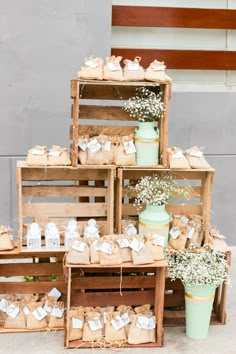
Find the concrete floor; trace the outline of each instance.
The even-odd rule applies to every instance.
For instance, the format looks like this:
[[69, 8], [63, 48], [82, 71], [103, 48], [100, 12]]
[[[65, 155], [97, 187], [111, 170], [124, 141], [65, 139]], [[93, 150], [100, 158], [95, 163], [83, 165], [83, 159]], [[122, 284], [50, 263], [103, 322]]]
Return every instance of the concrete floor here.
[[[165, 328], [165, 342], [163, 348], [130, 348], [115, 350], [122, 354], [130, 354], [134, 352], [137, 354], [154, 354], [157, 350], [162, 354], [176, 354], [180, 353], [193, 354], [236, 354], [236, 288], [234, 279], [236, 279], [236, 247], [232, 247], [232, 262], [230, 274], [232, 286], [228, 288], [227, 313], [227, 325], [222, 325], [210, 326], [208, 339], [204, 340], [190, 340], [185, 336], [185, 327]], [[79, 354], [109, 353], [115, 351], [108, 349], [104, 350], [96, 349], [75, 349], [65, 350], [63, 347], [63, 331], [47, 333], [46, 332], [36, 333], [2, 334], [0, 338], [0, 353], [5, 354], [59, 354], [72, 353], [75, 351]]]

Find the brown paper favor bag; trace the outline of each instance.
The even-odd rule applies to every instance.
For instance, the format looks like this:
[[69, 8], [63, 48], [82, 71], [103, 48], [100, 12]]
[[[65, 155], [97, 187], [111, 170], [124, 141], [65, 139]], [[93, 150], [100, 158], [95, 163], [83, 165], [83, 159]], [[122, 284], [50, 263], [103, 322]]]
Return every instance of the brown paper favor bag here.
[[[82, 338], [84, 323], [84, 310], [81, 306], [77, 308], [74, 308], [68, 311], [69, 325], [69, 336], [68, 334], [69, 341], [81, 339]], [[76, 328], [72, 327], [74, 326], [78, 328]]]
[[132, 252], [132, 256], [133, 264], [136, 265], [149, 264], [154, 263], [154, 258], [152, 253], [150, 249], [145, 242], [143, 235], [135, 235], [133, 238], [131, 243], [130, 246], [132, 249], [131, 254]]
[[116, 242], [118, 243], [121, 257], [123, 263], [124, 262], [132, 262], [132, 258], [131, 249], [128, 245], [129, 241], [130, 243], [131, 236], [123, 234], [119, 235], [117, 235], [117, 237]]
[[163, 236], [152, 233], [147, 233], [149, 234], [145, 234], [146, 244], [148, 246], [152, 253], [153, 257], [155, 261], [163, 260], [164, 259], [164, 255], [163, 246], [160, 245], [160, 242], [158, 245], [158, 237], [163, 238]]
[[30, 165], [45, 166], [48, 164], [48, 150], [46, 146], [35, 146], [29, 150], [28, 153], [26, 160], [26, 164], [32, 166]]
[[71, 165], [71, 161], [68, 154], [67, 149], [68, 148], [63, 148], [59, 146], [55, 145], [53, 145], [50, 149], [48, 153], [48, 160], [47, 165], [51, 166], [56, 165], [66, 166], [67, 165]]
[[30, 312], [26, 317], [27, 329], [37, 329], [46, 328], [47, 326], [47, 322], [46, 317], [45, 317], [40, 320], [36, 319], [33, 313], [36, 309], [36, 312], [38, 308], [43, 307], [43, 302], [37, 302], [33, 303], [34, 302], [27, 304], [28, 309], [29, 307]]
[[188, 162], [181, 149], [177, 147], [170, 147], [172, 148], [168, 148], [169, 162], [170, 168], [177, 169], [189, 169], [190, 167], [189, 163]]
[[202, 151], [196, 146], [186, 150], [185, 153], [187, 159], [191, 168], [196, 169], [210, 169], [211, 167], [208, 163], [203, 155]]
[[72, 246], [68, 252], [66, 256], [66, 262], [70, 264], [90, 264], [89, 249], [88, 243], [82, 240], [77, 240], [73, 242]]
[[135, 150], [134, 153], [132, 148], [134, 144], [133, 135], [134, 134], [132, 134], [128, 136], [124, 136], [118, 139], [118, 141], [114, 149], [114, 163], [117, 165], [125, 166], [126, 165], [136, 165], [135, 156]]
[[178, 226], [179, 234], [177, 237], [177, 238], [172, 237], [171, 234], [171, 229], [170, 231], [170, 235], [168, 243], [170, 247], [171, 247], [176, 250], [184, 250], [186, 247], [187, 239], [187, 235], [188, 225], [180, 222]]
[[91, 56], [91, 57], [85, 59], [85, 64], [78, 73], [78, 78], [88, 80], [103, 80], [103, 62], [102, 58], [96, 57]]
[[120, 61], [122, 60], [122, 57], [120, 56], [115, 57], [114, 54], [113, 56], [107, 57], [106, 60], [106, 65], [104, 65], [104, 74], [103, 78], [104, 80], [113, 81], [123, 81], [124, 79], [123, 75], [123, 71], [120, 65]]
[[10, 303], [14, 305], [19, 309], [19, 310], [18, 314], [13, 318], [9, 315], [6, 314], [5, 322], [4, 324], [4, 328], [11, 329], [22, 329], [26, 328], [26, 318], [21, 306], [20, 302], [15, 301], [15, 302]]
[[[48, 327], [51, 328], [64, 328], [64, 302], [60, 301], [57, 301], [53, 306], [52, 311], [50, 314], [48, 323]], [[59, 310], [58, 314], [57, 311], [57, 310]]]
[[124, 80], [127, 81], [140, 81], [144, 80], [145, 73], [143, 67], [139, 64], [141, 60], [141, 57], [135, 57], [133, 61], [126, 59], [123, 61], [125, 65], [124, 70]]
[[108, 144], [109, 141], [107, 136], [101, 135], [100, 136], [94, 137], [90, 139], [87, 145], [88, 146], [87, 153], [87, 164], [92, 165], [102, 165], [111, 164], [112, 160], [112, 154], [110, 150], [110, 146]]
[[108, 237], [107, 239], [103, 238], [102, 241], [100, 253], [100, 264], [103, 265], [118, 265], [122, 263], [122, 260], [119, 247], [118, 244], [115, 243], [115, 241], [109, 241]]
[[149, 81], [166, 81], [170, 82], [172, 81], [170, 77], [165, 73], [166, 66], [164, 63], [157, 60], [152, 61], [146, 71], [145, 75], [145, 79]]
[[3, 225], [1, 225], [0, 228], [0, 250], [10, 250], [14, 249], [14, 245], [11, 239], [10, 230], [9, 228]]
[[[155, 342], [156, 338], [155, 333], [155, 328], [148, 330], [141, 328], [139, 328], [137, 327], [140, 320], [140, 318], [144, 315], [131, 315], [131, 324], [128, 337], [128, 343], [131, 344], [140, 344], [144, 343]], [[151, 316], [155, 324], [156, 322], [156, 320], [154, 316]]]
[[124, 327], [119, 328], [120, 322], [120, 312], [116, 311], [115, 311], [107, 314], [105, 328], [105, 341], [109, 342], [116, 341], [122, 341], [126, 340], [126, 336], [125, 329]]
[[[101, 313], [94, 311], [90, 312], [88, 312], [85, 316], [85, 321], [83, 331], [82, 341], [97, 341], [101, 340], [103, 336], [102, 331], [102, 324]], [[95, 331], [94, 328], [97, 328]]]

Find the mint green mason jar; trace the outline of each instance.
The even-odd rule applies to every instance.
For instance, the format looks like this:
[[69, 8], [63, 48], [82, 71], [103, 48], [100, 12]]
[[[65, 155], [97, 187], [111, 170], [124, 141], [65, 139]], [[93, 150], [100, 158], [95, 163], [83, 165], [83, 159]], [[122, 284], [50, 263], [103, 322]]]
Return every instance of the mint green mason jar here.
[[134, 137], [136, 149], [136, 165], [154, 166], [158, 165], [159, 161], [159, 129], [154, 129], [154, 122], [139, 122], [139, 127], [135, 134], [135, 139]]

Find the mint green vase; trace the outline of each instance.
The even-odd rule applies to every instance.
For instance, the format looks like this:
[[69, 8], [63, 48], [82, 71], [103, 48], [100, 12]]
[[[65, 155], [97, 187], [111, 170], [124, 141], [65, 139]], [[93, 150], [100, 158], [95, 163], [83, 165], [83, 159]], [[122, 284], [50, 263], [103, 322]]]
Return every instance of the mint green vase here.
[[205, 339], [208, 337], [208, 333], [211, 316], [214, 298], [216, 287], [210, 284], [208, 285], [199, 285], [185, 284], [185, 301], [186, 323], [186, 334], [188, 338], [195, 339]]
[[139, 232], [140, 234], [144, 234], [148, 232], [153, 232], [159, 235], [164, 236], [164, 247], [166, 247], [168, 243], [168, 239], [169, 225], [171, 215], [165, 211], [165, 205], [151, 205], [147, 204], [145, 208], [139, 215]]
[[154, 122], [139, 122], [139, 127], [135, 134], [136, 158], [136, 165], [154, 166], [158, 165], [159, 161], [159, 130], [154, 128]]

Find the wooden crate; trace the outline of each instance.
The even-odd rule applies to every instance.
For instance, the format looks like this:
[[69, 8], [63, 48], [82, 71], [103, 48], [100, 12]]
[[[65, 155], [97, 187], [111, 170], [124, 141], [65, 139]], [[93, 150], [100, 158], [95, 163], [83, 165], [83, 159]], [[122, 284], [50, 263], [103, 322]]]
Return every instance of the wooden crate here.
[[77, 166], [78, 162], [78, 137], [87, 134], [90, 136], [95, 136], [101, 134], [112, 136], [120, 136], [134, 133], [138, 124], [136, 118], [129, 117], [129, 114], [122, 109], [123, 104], [123, 100], [127, 100], [135, 94], [138, 87], [145, 86], [153, 92], [163, 92], [163, 100], [165, 107], [165, 112], [160, 120], [160, 142], [159, 147], [160, 167], [167, 166], [168, 121], [168, 108], [171, 91], [171, 81], [153, 83], [148, 81], [140, 82], [119, 82], [93, 81], [71, 80], [71, 97], [73, 101], [71, 112], [73, 123], [70, 128], [70, 139], [72, 140], [71, 151], [72, 166]]
[[[114, 189], [115, 167], [101, 166], [94, 168], [91, 166], [80, 166], [76, 168], [70, 167], [28, 167], [25, 162], [19, 161], [17, 164], [18, 206], [19, 228], [19, 244], [20, 252], [29, 252], [25, 246], [25, 236], [28, 224], [34, 221], [39, 223], [43, 230], [49, 221], [55, 221], [61, 232], [63, 245], [63, 232], [67, 223], [70, 218], [76, 219], [82, 228], [89, 218], [95, 218], [101, 227], [101, 233], [113, 233], [113, 224], [114, 214], [113, 210], [114, 200]], [[43, 253], [47, 252], [44, 245], [41, 249]], [[60, 252], [65, 252], [65, 248], [61, 246]]]
[[[51, 254], [42, 257], [42, 253], [35, 253], [34, 257], [29, 253], [10, 255], [0, 255], [0, 295], [24, 295], [37, 294], [41, 297], [46, 293], [47, 293], [55, 287], [62, 293], [60, 300], [66, 302], [66, 285], [64, 281], [63, 270], [63, 256], [51, 251]], [[48, 328], [34, 330], [24, 329], [5, 329], [0, 326], [0, 333], [19, 332], [48, 331]], [[32, 277], [32, 281], [26, 281], [24, 276], [28, 276]]]
[[[129, 262], [118, 266], [82, 265], [66, 265], [66, 271], [68, 284], [67, 291], [67, 310], [74, 306], [117, 306], [122, 304], [135, 306], [148, 303], [154, 306], [154, 312], [157, 320], [156, 333], [156, 342], [137, 345], [130, 345], [126, 344], [123, 346], [138, 347], [155, 347], [163, 345], [164, 332], [163, 327], [163, 315], [164, 295], [165, 283], [166, 261], [159, 261], [152, 265], [136, 266]], [[65, 338], [65, 348], [82, 348], [91, 346], [91, 343], [82, 342], [81, 340], [69, 341], [68, 335], [69, 331], [69, 320], [68, 317], [66, 321]], [[79, 275], [72, 272], [82, 270]], [[94, 274], [100, 275], [96, 277], [92, 276]]]

